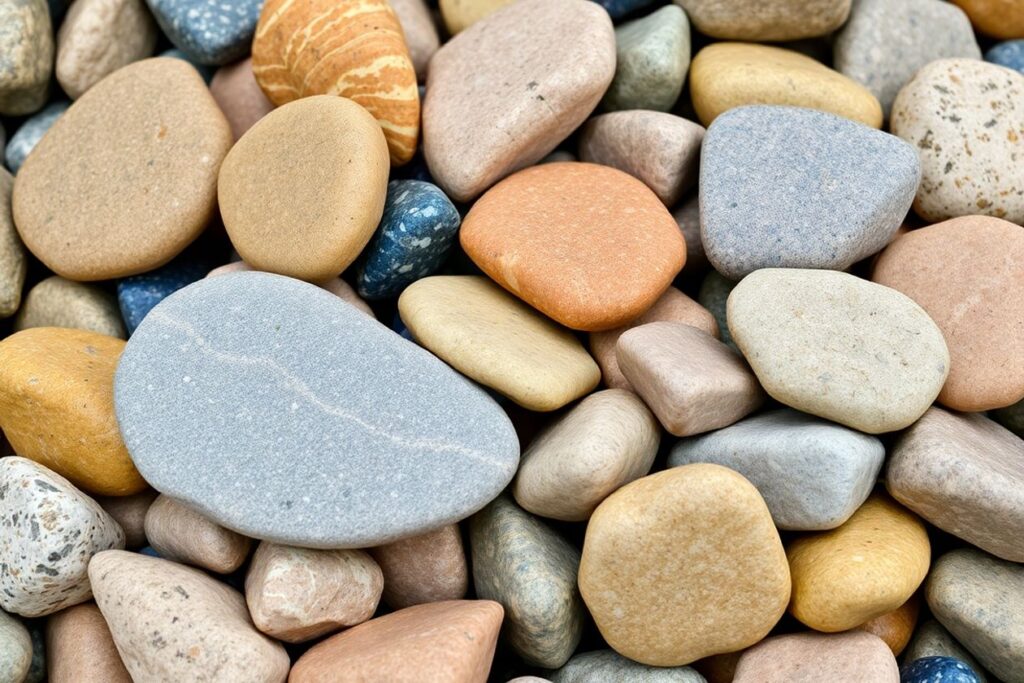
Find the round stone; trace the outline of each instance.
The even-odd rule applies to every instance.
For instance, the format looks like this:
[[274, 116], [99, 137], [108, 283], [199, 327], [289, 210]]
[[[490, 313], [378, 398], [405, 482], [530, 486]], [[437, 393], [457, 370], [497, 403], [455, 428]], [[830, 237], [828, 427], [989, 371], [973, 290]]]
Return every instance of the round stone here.
[[63, 100], [48, 105], [40, 111], [27, 119], [20, 125], [7, 143], [4, 153], [4, 161], [7, 167], [12, 173], [16, 174], [28, 156], [49, 129], [69, 108], [70, 102]]
[[28, 630], [21, 621], [5, 612], [0, 611], [0, 680], [15, 682], [26, 681], [32, 661], [33, 650], [31, 637]]
[[904, 662], [911, 662], [921, 658], [932, 656], [956, 658], [969, 666], [978, 678], [981, 683], [985, 683], [988, 679], [984, 670], [964, 647], [949, 633], [944, 626], [933, 618], [919, 625], [914, 634], [910, 643], [904, 652]]
[[1001, 42], [990, 49], [985, 54], [985, 60], [989, 62], [1010, 68], [1024, 73], [1024, 39]]
[[140, 493], [127, 496], [95, 497], [96, 501], [121, 527], [125, 533], [125, 548], [129, 550], [136, 550], [147, 545], [145, 526], [146, 513], [159, 493], [151, 489], [147, 489]]
[[75, 282], [55, 275], [41, 281], [29, 290], [14, 322], [15, 331], [39, 327], [59, 327], [86, 330], [121, 339], [128, 337], [114, 294], [98, 285]]
[[148, 543], [162, 558], [224, 574], [237, 570], [247, 559], [252, 546], [250, 539], [218, 525], [191, 509], [166, 496], [160, 495], [148, 508], [144, 522], [145, 535]]
[[469, 582], [467, 562], [461, 534], [458, 524], [451, 524], [430, 532], [371, 549], [371, 554], [381, 569], [384, 579], [383, 599], [392, 608], [399, 609], [417, 604], [462, 599], [466, 594]]
[[214, 3], [207, 0], [147, 0], [148, 5], [165, 35], [189, 60], [202, 65], [216, 65], [225, 64], [241, 58], [248, 54], [263, 2], [259, 0], [218, 0]]

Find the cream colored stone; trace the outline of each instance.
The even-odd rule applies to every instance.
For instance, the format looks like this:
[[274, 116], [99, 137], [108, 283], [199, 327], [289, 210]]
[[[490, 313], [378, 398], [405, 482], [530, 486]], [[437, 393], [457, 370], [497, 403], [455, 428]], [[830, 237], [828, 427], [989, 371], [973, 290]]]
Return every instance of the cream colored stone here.
[[399, 609], [417, 604], [462, 599], [467, 593], [469, 573], [460, 530], [458, 524], [451, 524], [434, 531], [374, 548], [369, 551], [381, 569], [384, 580], [383, 599], [392, 608]]
[[199, 567], [223, 574], [233, 572], [241, 566], [248, 556], [252, 543], [251, 539], [221, 526], [188, 507], [162, 494], [149, 507], [145, 517], [145, 534], [149, 544], [162, 558]]

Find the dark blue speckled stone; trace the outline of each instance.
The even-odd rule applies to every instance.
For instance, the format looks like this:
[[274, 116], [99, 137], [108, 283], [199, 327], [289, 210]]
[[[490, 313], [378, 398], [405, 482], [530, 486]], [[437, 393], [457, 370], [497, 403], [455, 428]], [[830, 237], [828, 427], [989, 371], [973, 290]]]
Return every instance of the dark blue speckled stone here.
[[658, 0], [593, 0], [606, 9], [612, 19], [619, 19], [636, 11], [656, 4]]
[[986, 61], [1010, 68], [1024, 73], [1024, 39], [1003, 42], [996, 45], [986, 52], [985, 57]]
[[186, 257], [175, 260], [160, 268], [150, 272], [126, 278], [120, 281], [117, 287], [118, 303], [129, 334], [132, 334], [151, 309], [172, 293], [204, 277], [211, 268], [208, 263]]
[[181, 50], [176, 48], [171, 48], [158, 55], [164, 57], [168, 57], [182, 60], [187, 62], [196, 69], [207, 84], [211, 82], [216, 70], [209, 66], [201, 64], [190, 57]]
[[900, 683], [980, 683], [978, 677], [968, 665], [956, 658], [940, 656], [931, 656], [918, 659], [904, 665], [901, 670]]
[[263, 0], [147, 0], [148, 5], [161, 28], [173, 44], [200, 64], [221, 65], [240, 59], [248, 54]]
[[365, 259], [357, 277], [358, 294], [367, 299], [376, 300], [397, 296], [407, 285], [435, 272], [442, 263], [450, 248], [460, 226], [460, 216], [454, 205], [438, 187], [426, 182], [414, 180], [396, 180], [389, 183], [383, 216], [376, 233], [364, 253]]
[[5, 164], [12, 174], [16, 174], [28, 155], [43, 136], [62, 114], [70, 107], [70, 101], [60, 101], [49, 105], [42, 110], [26, 120], [22, 124], [11, 137], [5, 148]]

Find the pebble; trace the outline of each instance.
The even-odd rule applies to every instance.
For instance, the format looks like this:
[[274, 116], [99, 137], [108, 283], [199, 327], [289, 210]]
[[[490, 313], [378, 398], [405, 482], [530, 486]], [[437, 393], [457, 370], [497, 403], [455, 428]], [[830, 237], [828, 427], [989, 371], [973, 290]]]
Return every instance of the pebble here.
[[[831, 114], [792, 107], [753, 106], [734, 109], [716, 119], [703, 140], [699, 183], [702, 241], [710, 262], [726, 279], [739, 280], [755, 270], [765, 268], [810, 268], [842, 270], [882, 249], [892, 239], [910, 207], [920, 178], [920, 169], [913, 148], [892, 135], [870, 129]], [[886, 168], [886, 173], [877, 173], [879, 163]]]
[[87, 492], [104, 495], [129, 495], [144, 490], [146, 483], [136, 469], [122, 440], [114, 410], [113, 376], [124, 346], [121, 340], [87, 331], [58, 328], [31, 328], [7, 337], [0, 343], [0, 426], [16, 453], [45, 465]]
[[992, 557], [976, 549], [964, 548], [947, 553], [937, 560], [928, 580], [925, 593], [928, 605], [936, 619], [995, 676], [1009, 683], [1024, 682], [1024, 567]]
[[575, 655], [562, 667], [551, 675], [551, 683], [595, 683], [599, 681], [616, 681], [620, 683], [706, 683], [704, 677], [688, 666], [665, 668], [648, 666], [630, 660], [609, 649], [585, 652]]
[[177, 48], [183, 51], [190, 59], [205, 65], [223, 65], [246, 56], [250, 48], [263, 1], [258, 0], [162, 0], [145, 0], [163, 32]]
[[1011, 39], [1024, 38], [1024, 18], [1019, 7], [1014, 0], [953, 0], [953, 2], [966, 12], [977, 30], [994, 38], [1001, 39]]
[[473, 205], [460, 230], [460, 242], [467, 255], [492, 279], [546, 315], [574, 330], [599, 331], [617, 328], [644, 314], [659, 298], [685, 263], [685, 244], [676, 223], [662, 203], [643, 183], [620, 171], [593, 163], [550, 163], [520, 171], [497, 185]]
[[0, 168], [0, 318], [10, 317], [19, 309], [27, 268], [26, 251], [18, 235], [11, 213], [11, 196], [14, 179], [5, 169]]
[[[305, 547], [367, 548], [423, 533], [468, 516], [495, 497], [510, 481], [518, 463], [518, 443], [508, 418], [487, 395], [428, 353], [315, 286], [266, 273], [237, 273], [199, 281], [165, 299], [150, 313], [128, 343], [116, 376], [117, 416], [131, 455], [152, 486], [226, 527], [255, 538]], [[344, 481], [344, 485], [320, 486], [323, 481]]]
[[89, 599], [92, 593], [86, 571], [91, 558], [95, 553], [124, 546], [124, 534], [116, 522], [96, 503], [61, 476], [28, 459], [13, 456], [0, 459], [0, 564], [0, 608], [27, 617], [45, 616]]
[[807, 108], [830, 113], [873, 128], [880, 128], [884, 119], [880, 103], [870, 91], [855, 81], [798, 52], [770, 46], [745, 43], [715, 43], [704, 48], [694, 57], [690, 78], [690, 91], [693, 104], [702, 124], [708, 126], [725, 111], [748, 105], [783, 105]]
[[955, 658], [965, 663], [970, 667], [981, 683], [985, 683], [987, 678], [983, 669], [976, 661], [936, 619], [929, 619], [918, 626], [912, 639], [904, 652], [904, 662], [910, 662], [922, 658], [932, 656], [938, 656]]
[[581, 161], [605, 165], [624, 171], [647, 185], [667, 207], [673, 207], [697, 181], [701, 144], [705, 131], [702, 126], [680, 117], [658, 111], [633, 110], [612, 112], [591, 118], [584, 127], [579, 144], [579, 157]]
[[873, 634], [880, 638], [888, 645], [894, 656], [898, 657], [908, 644], [917, 624], [920, 608], [918, 593], [912, 597], [897, 609], [870, 620], [860, 625], [858, 629]]
[[0, 55], [4, 56], [0, 70], [0, 114], [8, 116], [20, 116], [38, 111], [46, 103], [54, 56], [53, 30], [46, 0], [15, 0], [0, 4], [0, 24], [4, 29], [0, 36]]
[[[339, 277], [335, 277], [315, 283], [320, 288], [336, 296], [368, 316], [375, 319], [374, 312], [370, 307], [355, 291], [351, 286]], [[237, 261], [215, 268], [208, 273], [205, 277], [214, 277], [236, 272], [249, 272], [255, 270], [243, 261]]]
[[[441, 47], [432, 57], [423, 112], [423, 146], [430, 171], [444, 191], [457, 202], [469, 201], [510, 173], [541, 160], [584, 121], [600, 100], [614, 76], [616, 61], [614, 30], [608, 14], [590, 0], [523, 0], [482, 20]], [[566, 36], [586, 36], [587, 40], [567, 40]]]
[[681, 276], [683, 280], [699, 284], [701, 278], [708, 274], [711, 267], [704, 250], [700, 232], [700, 217], [699, 196], [694, 195], [680, 204], [673, 210], [673, 217], [675, 218], [686, 243], [687, 257]]
[[118, 304], [129, 334], [133, 333], [152, 308], [172, 293], [204, 277], [209, 269], [209, 265], [188, 255], [184, 255], [166, 265], [144, 274], [129, 277], [119, 281], [117, 286]]
[[443, 21], [449, 34], [453, 36], [468, 28], [473, 24], [490, 15], [513, 2], [513, 0], [440, 0], [438, 4]]
[[1017, 338], [1024, 326], [1024, 270], [1019, 266], [1024, 260], [1024, 230], [1019, 226], [1001, 219], [982, 216], [965, 216], [915, 230], [897, 239], [886, 248], [875, 265], [872, 280], [906, 294], [926, 311], [942, 332], [950, 353], [950, 374], [937, 400], [953, 410], [975, 412], [1008, 406], [1024, 398], [1024, 364], [1019, 363], [1020, 351], [1017, 345], [1006, 341]]
[[199, 74], [208, 86], [211, 82], [214, 75], [217, 67], [200, 63], [178, 48], [170, 48], [158, 54], [157, 56], [178, 59], [184, 61], [193, 67]]
[[47, 674], [50, 683], [131, 683], [131, 678], [121, 659], [103, 615], [94, 603], [85, 603], [68, 608], [50, 616], [46, 623], [46, 649], [48, 656]]
[[932, 223], [960, 216], [975, 215], [995, 216], [1019, 224], [1024, 223], [1024, 166], [1016, 161], [1024, 144], [1024, 74], [1003, 67], [972, 59], [944, 59], [934, 61], [920, 69], [911, 81], [901, 89], [894, 103], [890, 126], [892, 133], [913, 145], [919, 154], [922, 171], [921, 183], [914, 202], [914, 210], [925, 220]]
[[[381, 125], [393, 166], [408, 163], [416, 149], [420, 123], [420, 101], [415, 72], [398, 19], [386, 0], [265, 0], [252, 45], [252, 63], [256, 79], [267, 96], [276, 106], [317, 95], [341, 96], [361, 105]], [[346, 136], [352, 144], [368, 134], [368, 130]]]
[[18, 683], [25, 680], [28, 675], [32, 659], [32, 643], [29, 632], [20, 620], [0, 610], [0, 680]]
[[789, 269], [763, 269], [748, 276], [731, 292], [728, 302], [729, 330], [766, 391], [775, 399], [789, 406], [873, 435], [908, 427], [927, 410], [945, 382], [950, 358], [940, 330], [921, 307], [899, 292], [848, 274], [830, 271]]
[[[17, 173], [13, 201], [15, 223], [28, 249], [55, 273], [71, 280], [102, 280], [145, 272], [168, 262], [201, 232], [214, 212], [217, 170], [232, 141], [228, 124], [196, 71], [178, 59], [152, 58], [124, 66], [88, 90], [50, 129]], [[67, 173], [68, 159], [75, 159], [76, 173]]]
[[358, 291], [361, 296], [371, 300], [377, 300], [398, 296], [408, 285], [437, 271], [445, 259], [456, 238], [461, 222], [459, 212], [441, 189], [430, 183], [418, 180], [394, 180], [388, 183], [383, 215], [372, 239], [363, 252], [363, 260], [357, 276]]
[[984, 56], [986, 61], [1019, 71], [1024, 73], [1024, 39], [1020, 40], [1013, 40], [1000, 43], [994, 46], [987, 51]]
[[702, 0], [674, 0], [676, 4], [681, 5], [698, 31], [708, 36], [729, 40], [762, 41], [790, 41], [827, 35], [844, 24], [850, 12], [851, 0], [732, 0], [727, 2]]
[[924, 524], [913, 514], [882, 494], [874, 494], [845, 523], [836, 529], [800, 536], [788, 545], [787, 551], [793, 582], [793, 592], [789, 612], [812, 629], [829, 633], [849, 630], [900, 607], [912, 596], [927, 575], [930, 559], [930, 545]]
[[848, 21], [836, 35], [833, 48], [834, 67], [837, 71], [862, 84], [877, 97], [887, 118], [899, 89], [911, 80], [917, 70], [933, 61], [946, 58], [980, 59], [981, 52], [967, 16], [953, 4], [936, 0], [905, 0], [901, 2], [886, 0], [854, 0]]
[[250, 613], [257, 628], [265, 634], [290, 643], [304, 642], [368, 620], [373, 616], [381, 596], [384, 580], [381, 570], [368, 553], [360, 550], [319, 550], [299, 548], [263, 542], [258, 547], [245, 579], [245, 595]]
[[157, 43], [158, 29], [143, 0], [76, 0], [71, 6], [57, 34], [56, 63], [54, 69], [56, 78], [67, 95], [76, 100], [90, 88], [109, 74], [128, 64], [151, 56]]
[[421, 81], [425, 80], [430, 59], [440, 46], [440, 39], [432, 17], [430, 8], [424, 0], [388, 0], [403, 30], [404, 36], [417, 77]]
[[600, 383], [600, 369], [573, 334], [542, 316], [486, 278], [478, 276], [434, 276], [417, 281], [403, 292], [398, 305], [402, 321], [420, 344], [469, 378], [493, 389], [529, 410], [540, 411], [555, 410], [589, 393]]
[[[254, 268], [314, 282], [335, 277], [354, 261], [370, 239], [383, 213], [389, 168], [385, 138], [372, 116], [352, 100], [331, 96], [316, 96], [294, 101], [271, 112], [232, 147], [221, 168], [218, 183], [220, 211], [231, 242], [243, 259]], [[301, 166], [295, 163], [296, 157], [306, 160]]]
[[927, 657], [910, 662], [901, 669], [901, 683], [978, 683], [979, 679], [974, 673], [970, 666], [959, 660], [948, 657]]
[[122, 551], [109, 551], [96, 554], [89, 565], [89, 576], [95, 597], [125, 666], [133, 680], [199, 681], [203, 680], [244, 681], [255, 683], [283, 683], [288, 675], [289, 659], [282, 645], [258, 632], [252, 625], [243, 597], [235, 590], [202, 572], [170, 561]]
[[667, 431], [676, 436], [688, 436], [726, 427], [756, 410], [763, 402], [764, 395], [755, 377], [739, 355], [709, 334], [683, 323], [669, 322], [653, 322], [627, 331], [617, 340], [616, 351], [619, 367], [634, 389], [651, 409]]
[[145, 517], [144, 528], [147, 542], [162, 558], [224, 574], [237, 570], [247, 559], [252, 544], [250, 539], [220, 526], [198, 513], [166, 496], [160, 495], [149, 507]]
[[66, 112], [71, 103], [67, 101], [59, 101], [48, 105], [22, 123], [8, 142], [5, 149], [5, 162], [7, 167], [13, 174], [17, 174], [25, 160], [51, 126]]
[[384, 579], [383, 600], [395, 610], [418, 604], [462, 599], [467, 594], [469, 580], [469, 573], [460, 530], [458, 524], [450, 524], [433, 531], [368, 550], [381, 569]]
[[782, 409], [759, 414], [709, 434], [680, 440], [672, 449], [667, 463], [672, 467], [701, 462], [714, 463], [735, 470], [755, 485], [767, 504], [775, 524], [779, 529], [807, 531], [832, 529], [846, 522], [868, 497], [874, 486], [885, 455], [885, 448], [879, 439], [797, 411]]
[[14, 322], [14, 331], [40, 327], [58, 327], [85, 330], [120, 339], [127, 339], [127, 332], [119, 310], [116, 297], [106, 289], [97, 285], [76, 282], [57, 276], [50, 276], [33, 286], [28, 292]]
[[210, 92], [228, 121], [235, 141], [239, 140], [251, 127], [274, 109], [274, 105], [262, 91], [254, 76], [251, 57], [220, 67], [215, 73], [210, 83]]
[[679, 98], [690, 64], [690, 28], [686, 13], [677, 5], [667, 5], [644, 17], [624, 23], [615, 29], [616, 51], [616, 73], [602, 100], [603, 107], [609, 111], [634, 110], [670, 111]]
[[783, 549], [767, 508], [756, 489], [739, 474], [717, 465], [699, 464], [665, 470], [630, 483], [609, 496], [593, 514], [587, 528], [579, 574], [581, 594], [605, 641], [622, 656], [650, 666], [679, 666], [709, 655], [741, 650], [763, 639], [783, 614], [790, 595], [790, 576]]
[[697, 300], [707, 310], [711, 313], [715, 320], [718, 328], [721, 341], [732, 348], [737, 348], [729, 329], [727, 318], [727, 302], [732, 290], [739, 283], [727, 279], [715, 270], [711, 270], [702, 281]]
[[614, 20], [620, 19], [632, 13], [646, 8], [651, 5], [656, 3], [657, 0], [593, 0], [598, 4], [603, 7]]
[[973, 545], [1006, 560], [1024, 563], [1024, 550], [1021, 546], [1019, 532], [1024, 524], [1024, 440], [980, 414], [957, 414], [933, 407], [907, 431], [902, 434], [891, 450], [886, 477], [887, 488], [895, 498], [937, 527], [966, 540]]
[[580, 560], [579, 551], [538, 519], [521, 509], [507, 497], [501, 496], [471, 518], [470, 535], [474, 586], [478, 597], [500, 603], [505, 610], [504, 641], [529, 664], [549, 669], [561, 667], [574, 652], [581, 638], [585, 612], [576, 583]]
[[733, 683], [818, 683], [826, 681], [862, 681], [866, 683], [900, 683], [900, 673], [896, 660], [884, 642], [875, 635], [858, 631], [848, 633], [828, 634], [810, 632], [776, 636], [766, 639], [743, 653], [739, 660]]
[[125, 549], [136, 550], [147, 545], [145, 526], [146, 513], [158, 494], [153, 489], [148, 489], [130, 496], [102, 497], [96, 497], [96, 501], [121, 527], [125, 534]]

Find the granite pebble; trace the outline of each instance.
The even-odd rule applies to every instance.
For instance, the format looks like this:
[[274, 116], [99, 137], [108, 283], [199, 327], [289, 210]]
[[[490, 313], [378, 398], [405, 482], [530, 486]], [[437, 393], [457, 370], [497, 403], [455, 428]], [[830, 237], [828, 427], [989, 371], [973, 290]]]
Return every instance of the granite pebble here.
[[935, 619], [930, 619], [921, 623], [915, 631], [914, 635], [904, 652], [904, 662], [911, 662], [917, 659], [934, 656], [955, 658], [969, 666], [981, 683], [985, 683], [988, 679], [984, 670], [964, 647]]

